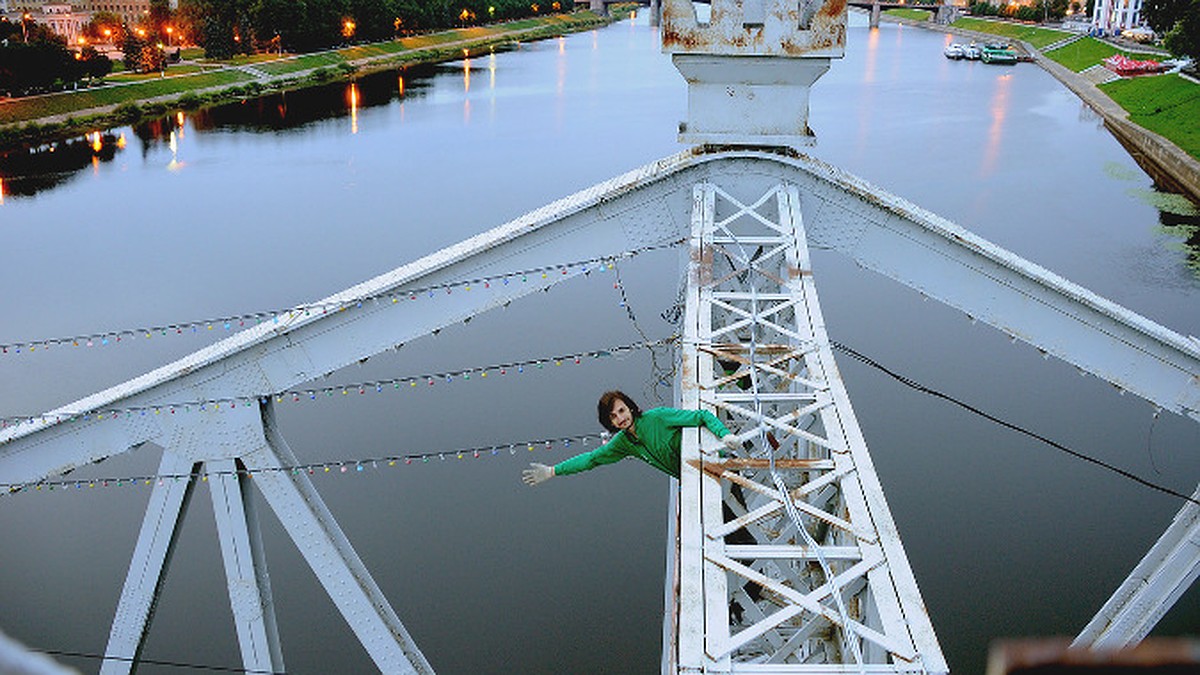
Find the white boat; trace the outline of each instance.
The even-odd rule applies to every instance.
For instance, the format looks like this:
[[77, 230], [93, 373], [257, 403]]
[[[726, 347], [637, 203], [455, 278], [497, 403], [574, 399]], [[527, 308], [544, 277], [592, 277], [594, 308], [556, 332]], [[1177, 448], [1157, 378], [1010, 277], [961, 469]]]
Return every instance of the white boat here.
[[959, 43], [951, 43], [944, 48], [944, 55], [948, 58], [957, 60], [964, 58], [964, 46]]
[[972, 60], [979, 60], [982, 55], [982, 51], [976, 43], [973, 42], [963, 48], [963, 57]]

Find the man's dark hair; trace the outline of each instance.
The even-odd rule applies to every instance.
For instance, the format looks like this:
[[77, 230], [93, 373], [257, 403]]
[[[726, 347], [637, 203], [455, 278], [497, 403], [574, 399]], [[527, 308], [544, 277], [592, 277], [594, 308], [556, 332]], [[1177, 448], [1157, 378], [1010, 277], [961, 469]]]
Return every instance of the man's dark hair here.
[[613, 406], [616, 401], [620, 400], [624, 402], [631, 412], [632, 418], [636, 421], [641, 415], [640, 409], [634, 401], [624, 393], [618, 390], [614, 390], [603, 393], [598, 401], [598, 416], [600, 424], [610, 432], [615, 433], [619, 430], [611, 423], [611, 414]]

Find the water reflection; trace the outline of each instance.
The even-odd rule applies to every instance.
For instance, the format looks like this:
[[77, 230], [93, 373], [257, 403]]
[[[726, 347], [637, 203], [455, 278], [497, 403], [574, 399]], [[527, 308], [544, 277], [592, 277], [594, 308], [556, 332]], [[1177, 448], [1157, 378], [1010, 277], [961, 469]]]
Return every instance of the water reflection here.
[[469, 52], [467, 49], [463, 49], [463, 59], [462, 63], [463, 77], [463, 85], [464, 93], [469, 93], [470, 89], [471, 61]]
[[347, 98], [349, 103], [351, 127], [351, 134], [358, 134], [358, 115], [359, 93], [357, 83], [353, 82], [347, 88]]
[[184, 165], [178, 158], [178, 141], [182, 134], [172, 130], [169, 136], [169, 146], [171, 153], [171, 159], [168, 163], [167, 168], [171, 171], [179, 171]]
[[1007, 115], [1009, 104], [1009, 97], [1012, 74], [1005, 74], [997, 77], [995, 90], [990, 105], [990, 111], [992, 118], [992, 123], [988, 131], [986, 145], [981, 166], [981, 176], [985, 177], [991, 174], [994, 170], [1002, 143], [1005, 119]]
[[866, 66], [864, 74], [864, 82], [869, 84], [875, 82], [876, 78], [876, 66], [878, 54], [880, 30], [877, 28], [869, 29], [866, 53]]
[[[185, 136], [186, 122], [190, 119], [192, 132], [239, 131], [284, 133], [302, 130], [318, 122], [349, 117], [351, 133], [358, 133], [358, 114], [364, 108], [388, 105], [397, 99], [425, 95], [432, 79], [439, 72], [435, 64], [365, 75], [349, 85], [339, 82], [211, 107], [187, 115], [180, 111], [158, 118], [142, 120], [129, 129], [141, 143], [140, 155], [147, 159], [154, 148], [166, 145], [172, 155], [166, 169], [176, 171], [185, 166], [179, 157], [179, 143]], [[109, 162], [126, 146], [125, 130], [115, 129], [88, 133], [79, 137], [32, 147], [0, 150], [0, 205], [14, 198], [23, 198], [64, 185], [90, 167], [95, 174], [101, 164]], [[465, 78], [469, 81], [469, 66], [464, 66]]]
[[348, 86], [344, 82], [273, 94], [259, 98], [207, 108], [193, 114], [192, 126], [193, 132], [226, 131], [291, 132], [301, 131], [318, 122], [356, 115], [369, 108], [388, 105], [397, 99], [425, 95], [431, 79], [438, 73], [435, 66], [412, 66], [399, 71], [387, 71], [361, 76]]
[[7, 198], [30, 197], [40, 192], [63, 185], [78, 176], [80, 172], [101, 162], [111, 162], [119, 151], [124, 148], [124, 136], [111, 132], [95, 132], [84, 136], [29, 148], [14, 148], [0, 152], [0, 204], [4, 204]]

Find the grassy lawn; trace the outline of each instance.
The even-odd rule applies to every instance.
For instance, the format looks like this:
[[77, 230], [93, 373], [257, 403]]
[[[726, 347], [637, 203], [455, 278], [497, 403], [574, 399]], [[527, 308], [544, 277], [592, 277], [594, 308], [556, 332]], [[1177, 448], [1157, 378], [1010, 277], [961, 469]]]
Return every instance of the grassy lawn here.
[[[156, 72], [150, 73], [143, 73], [121, 72], [121, 73], [110, 75], [105, 78], [105, 82], [110, 83], [117, 83], [138, 82], [157, 78], [161, 79], [160, 74]], [[168, 77], [198, 73], [204, 70], [201, 66], [190, 64], [183, 64], [168, 67], [166, 72]]]
[[884, 9], [884, 14], [895, 16], [902, 18], [919, 21], [929, 21], [934, 13], [926, 10], [902, 8]]
[[272, 75], [279, 75], [317, 68], [333, 66], [345, 62], [344, 58], [336, 52], [322, 52], [274, 62], [258, 65], [257, 69]]
[[222, 71], [167, 78], [157, 78], [134, 84], [99, 88], [75, 92], [65, 92], [43, 96], [8, 100], [0, 103], [0, 125], [36, 119], [43, 117], [71, 113], [101, 106], [111, 105], [217, 86], [236, 84], [251, 79], [249, 75], [233, 70]]
[[1130, 113], [1130, 120], [1169, 139], [1193, 157], [1200, 159], [1200, 106], [1200, 85], [1191, 82], [1175, 74], [1169, 74], [1120, 79], [1101, 86], [1101, 90]]
[[1134, 60], [1161, 60], [1163, 57], [1125, 52], [1109, 44], [1091, 37], [1086, 37], [1070, 44], [1045, 53], [1047, 57], [1075, 72], [1080, 72], [1100, 63], [1106, 58], [1117, 53], [1121, 53]]
[[951, 24], [957, 28], [992, 34], [1010, 39], [1026, 41], [1036, 48], [1040, 49], [1072, 35], [1071, 32], [1043, 28], [1029, 25], [967, 17], [963, 17]]
[[245, 54], [239, 54], [228, 60], [218, 61], [202, 61], [208, 64], [231, 65], [239, 66], [244, 65], [253, 65], [280, 60], [285, 56], [272, 52], [273, 53]]

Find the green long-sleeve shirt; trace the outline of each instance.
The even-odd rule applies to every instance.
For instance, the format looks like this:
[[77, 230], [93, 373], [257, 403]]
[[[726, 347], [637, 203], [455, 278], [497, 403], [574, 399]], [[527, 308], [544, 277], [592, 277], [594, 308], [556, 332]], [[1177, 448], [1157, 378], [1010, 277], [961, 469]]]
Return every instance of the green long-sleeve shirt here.
[[617, 432], [608, 442], [596, 449], [565, 460], [554, 466], [555, 475], [568, 475], [588, 470], [601, 465], [614, 463], [630, 456], [639, 458], [656, 468], [676, 478], [680, 475], [681, 428], [704, 426], [719, 438], [731, 433], [712, 412], [659, 407], [645, 411], [635, 422], [636, 439], [625, 430]]

